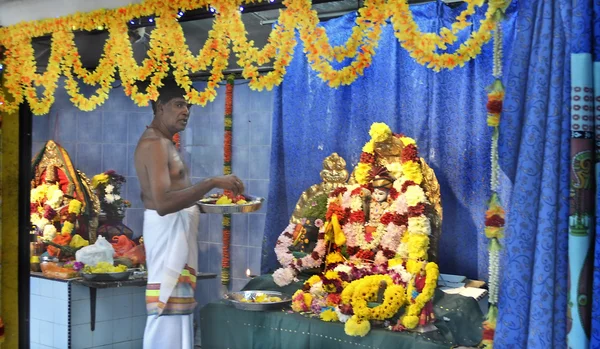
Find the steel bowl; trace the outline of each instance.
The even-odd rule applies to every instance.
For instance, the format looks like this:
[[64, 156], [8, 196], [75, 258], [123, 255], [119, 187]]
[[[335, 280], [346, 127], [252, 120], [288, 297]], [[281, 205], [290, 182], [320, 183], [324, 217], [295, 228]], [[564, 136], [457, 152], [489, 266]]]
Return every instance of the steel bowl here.
[[105, 282], [118, 281], [124, 281], [129, 279], [131, 273], [129, 270], [124, 272], [108, 273], [82, 273], [82, 277], [86, 280], [91, 281], [101, 281]]
[[[291, 297], [280, 292], [274, 291], [270, 291], [250, 290], [248, 291], [233, 292], [225, 295], [224, 299], [228, 300], [235, 308], [248, 311], [265, 311], [278, 310], [290, 304], [291, 302]], [[254, 300], [258, 294], [265, 294], [269, 296], [276, 296], [281, 298], [281, 301], [264, 303], [248, 302], [242, 302], [243, 299], [248, 300]]]
[[197, 202], [201, 212], [204, 213], [225, 214], [229, 214], [246, 213], [254, 212], [260, 209], [264, 201], [264, 198], [251, 196], [246, 195], [246, 198], [250, 200], [248, 203], [240, 205], [235, 204], [227, 205], [219, 205], [215, 204], [216, 199], [210, 198], [203, 199]]

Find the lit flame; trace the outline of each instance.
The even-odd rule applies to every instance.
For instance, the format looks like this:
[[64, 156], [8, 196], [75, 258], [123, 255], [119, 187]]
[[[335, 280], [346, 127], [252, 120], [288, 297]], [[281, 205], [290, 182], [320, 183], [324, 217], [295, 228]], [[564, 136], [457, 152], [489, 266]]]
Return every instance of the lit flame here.
[[251, 273], [250, 269], [247, 269], [246, 272], [246, 277], [250, 277]]

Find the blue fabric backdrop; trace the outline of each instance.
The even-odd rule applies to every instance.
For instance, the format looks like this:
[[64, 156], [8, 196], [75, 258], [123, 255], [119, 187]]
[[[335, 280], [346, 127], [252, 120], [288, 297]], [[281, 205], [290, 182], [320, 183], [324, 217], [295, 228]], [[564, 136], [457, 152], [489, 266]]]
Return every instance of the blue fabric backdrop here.
[[[271, 167], [267, 217], [263, 247], [262, 272], [270, 272], [278, 266], [273, 249], [278, 236], [287, 225], [296, 202], [303, 191], [320, 180], [319, 175], [324, 157], [336, 152], [346, 159], [349, 172], [358, 161], [363, 144], [369, 139], [368, 131], [372, 122], [386, 122], [393, 130], [415, 138], [420, 149], [420, 154], [435, 171], [442, 189], [443, 219], [443, 232], [440, 244], [440, 266], [442, 272], [459, 274], [481, 279], [487, 279], [487, 242], [482, 233], [484, 213], [489, 195], [490, 162], [489, 158], [491, 129], [486, 124], [486, 87], [492, 82], [492, 44], [484, 46], [483, 53], [463, 68], [437, 73], [417, 64], [399, 44], [393, 34], [392, 26], [388, 25], [384, 30], [372, 66], [352, 85], [331, 90], [310, 68], [299, 44], [282, 85], [276, 89], [272, 135]], [[449, 26], [465, 5], [452, 9], [440, 2], [411, 6], [416, 20], [423, 31], [438, 31], [441, 26]], [[356, 16], [351, 14], [323, 24], [333, 44], [342, 44], [349, 35]], [[516, 6], [511, 6], [504, 24], [505, 49], [513, 43]], [[472, 22], [478, 24], [483, 15], [480, 11]], [[471, 33], [468, 29], [461, 32], [463, 39]]]
[[566, 348], [567, 274], [567, 243], [568, 229], [570, 105], [570, 51], [569, 42], [571, 14], [570, 1], [553, 1], [531, 0], [519, 2], [514, 43], [511, 49], [512, 63], [505, 75], [506, 95], [501, 124], [500, 153], [501, 165], [510, 180], [515, 182], [508, 210], [504, 254], [501, 265], [501, 285], [499, 303], [499, 314], [494, 348]]

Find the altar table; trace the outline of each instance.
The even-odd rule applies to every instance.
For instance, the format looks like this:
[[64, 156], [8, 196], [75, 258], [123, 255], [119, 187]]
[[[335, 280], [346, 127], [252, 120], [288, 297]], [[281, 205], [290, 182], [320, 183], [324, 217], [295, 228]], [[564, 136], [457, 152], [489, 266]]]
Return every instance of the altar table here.
[[[282, 311], [256, 312], [238, 310], [223, 300], [207, 304], [200, 311], [200, 321], [203, 349], [275, 349], [279, 348], [290, 349], [343, 349], [350, 348], [387, 349], [447, 349], [456, 346], [476, 346], [481, 340], [483, 315], [475, 298], [446, 294], [437, 289], [434, 299], [434, 311], [437, 319], [435, 325], [439, 330], [425, 333], [407, 332], [394, 332], [374, 327], [365, 337], [349, 337], [344, 332], [344, 324], [337, 322], [331, 323], [303, 316], [286, 309]], [[279, 291], [291, 295], [302, 286], [302, 281], [282, 288], [275, 285], [270, 274], [251, 280], [244, 290], [266, 290]]]

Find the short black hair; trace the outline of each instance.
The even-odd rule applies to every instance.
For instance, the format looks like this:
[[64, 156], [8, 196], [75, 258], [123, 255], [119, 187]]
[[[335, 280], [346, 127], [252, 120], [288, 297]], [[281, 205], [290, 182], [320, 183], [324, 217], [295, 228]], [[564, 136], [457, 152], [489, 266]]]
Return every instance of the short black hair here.
[[152, 108], [154, 113], [156, 113], [157, 102], [159, 102], [163, 104], [167, 103], [173, 99], [179, 97], [184, 98], [186, 91], [181, 87], [175, 81], [171, 79], [165, 79], [162, 86], [158, 88], [158, 93], [159, 93], [157, 101], [151, 101]]

